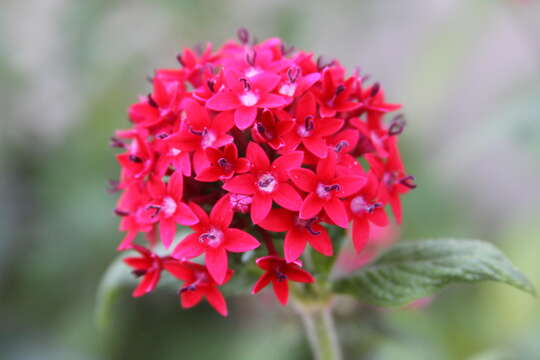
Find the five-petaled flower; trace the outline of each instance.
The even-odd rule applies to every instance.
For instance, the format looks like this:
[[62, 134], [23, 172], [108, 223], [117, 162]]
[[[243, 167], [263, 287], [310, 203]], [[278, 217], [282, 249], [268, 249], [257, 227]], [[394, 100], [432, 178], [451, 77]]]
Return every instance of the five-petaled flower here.
[[135, 277], [142, 278], [138, 285], [134, 290], [132, 294], [135, 297], [139, 297], [148, 293], [155, 289], [159, 281], [163, 267], [163, 263], [167, 261], [151, 251], [139, 245], [134, 244], [132, 248], [140, 254], [140, 257], [127, 257], [122, 260], [128, 265], [133, 268], [132, 272]]
[[[218, 284], [208, 272], [207, 268], [203, 265], [187, 261], [183, 262], [166, 262], [163, 267], [175, 277], [185, 282], [179, 291], [182, 308], [190, 308], [198, 304], [204, 297], [215, 310], [220, 314], [224, 316], [228, 316], [227, 305], [225, 300], [218, 288]], [[227, 270], [221, 284], [227, 283], [233, 274], [232, 270]]]
[[256, 264], [266, 272], [264, 273], [255, 284], [251, 293], [256, 294], [272, 282], [274, 292], [279, 301], [282, 305], [286, 305], [288, 300], [289, 293], [288, 280], [303, 283], [311, 283], [315, 281], [311, 274], [301, 268], [302, 264], [299, 260], [292, 262], [288, 262], [281, 258], [275, 255], [270, 255], [256, 259]]
[[227, 252], [245, 252], [257, 248], [260, 244], [253, 236], [244, 231], [234, 228], [229, 228], [233, 218], [233, 211], [228, 195], [218, 201], [213, 208], [209, 216], [200, 206], [194, 203], [189, 204], [200, 221], [197, 224], [192, 226], [194, 233], [187, 235], [177, 246], [174, 250], [172, 255], [176, 258], [182, 260], [194, 258], [204, 253], [205, 257], [206, 265], [211, 276], [218, 284], [222, 284], [225, 280], [228, 267], [228, 261]]

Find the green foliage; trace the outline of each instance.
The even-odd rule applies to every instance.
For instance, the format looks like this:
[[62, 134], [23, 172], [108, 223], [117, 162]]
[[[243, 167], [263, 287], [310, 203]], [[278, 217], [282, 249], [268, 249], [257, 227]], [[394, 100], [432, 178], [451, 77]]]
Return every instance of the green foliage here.
[[98, 327], [102, 329], [106, 328], [110, 325], [111, 313], [114, 303], [121, 293], [130, 286], [134, 287], [136, 282], [127, 267], [121, 260], [127, 256], [124, 254], [119, 256], [111, 263], [101, 279], [97, 293], [95, 311], [95, 320]]
[[386, 251], [372, 264], [356, 272], [350, 277], [340, 279], [335, 282], [334, 289], [337, 293], [348, 294], [360, 300], [371, 304], [383, 306], [396, 306], [406, 304], [414, 300], [429, 296], [446, 286], [455, 283], [474, 283], [482, 281], [494, 281], [508, 284], [531, 294], [535, 294], [534, 288], [522, 273], [518, 271], [504, 255], [495, 247], [489, 243], [476, 240], [458, 240], [448, 239], [403, 243], [395, 246]]

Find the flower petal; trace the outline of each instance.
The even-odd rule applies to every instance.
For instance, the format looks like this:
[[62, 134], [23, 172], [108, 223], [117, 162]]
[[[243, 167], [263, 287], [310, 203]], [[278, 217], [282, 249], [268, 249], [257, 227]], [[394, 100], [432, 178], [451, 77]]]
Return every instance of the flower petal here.
[[230, 192], [249, 195], [256, 193], [256, 179], [254, 175], [248, 174], [243, 175], [239, 175], [229, 180], [223, 185], [223, 189], [224, 189]]
[[274, 292], [279, 301], [282, 305], [286, 305], [288, 300], [288, 281], [286, 280], [278, 280], [276, 279], [272, 281], [273, 285]]
[[300, 210], [300, 218], [305, 219], [309, 219], [318, 215], [324, 205], [325, 201], [323, 200], [314, 193], [310, 193], [305, 199]]
[[217, 312], [223, 316], [227, 316], [228, 314], [227, 305], [225, 299], [217, 287], [213, 286], [208, 288], [205, 292], [206, 298], [209, 303]]
[[272, 195], [275, 202], [279, 205], [289, 210], [296, 211], [300, 210], [302, 205], [303, 201], [301, 197], [293, 187], [287, 183], [279, 183], [277, 188]]
[[239, 107], [240, 103], [238, 97], [234, 93], [229, 90], [222, 90], [208, 99], [206, 103], [206, 107], [212, 110], [219, 111], [226, 111], [235, 109]]
[[229, 196], [225, 195], [214, 205], [211, 211], [210, 216], [210, 221], [212, 224], [224, 229], [229, 227], [229, 226], [232, 221], [233, 216], [233, 212]]
[[262, 96], [261, 97], [257, 105], [257, 107], [262, 108], [275, 108], [283, 106], [287, 104], [288, 102], [284, 97], [274, 94], [266, 94]]
[[352, 232], [352, 238], [355, 249], [358, 254], [363, 250], [367, 243], [369, 238], [369, 224], [367, 220], [363, 219], [355, 219], [353, 223]]
[[199, 256], [204, 252], [204, 248], [202, 244], [198, 241], [199, 235], [198, 233], [193, 233], [188, 235], [177, 245], [173, 251], [172, 256], [177, 259], [183, 260], [184, 259], [190, 259]]
[[312, 247], [318, 252], [326, 256], [331, 256], [333, 253], [333, 245], [328, 233], [326, 229], [322, 226], [318, 224], [312, 224], [312, 229], [320, 234], [315, 235], [308, 233], [306, 236], [307, 240]]
[[234, 252], [244, 252], [252, 250], [256, 248], [260, 245], [259, 241], [251, 235], [244, 231], [235, 228], [231, 228], [226, 230], [224, 234], [226, 240], [225, 241], [224, 246], [227, 251]]
[[183, 292], [182, 292], [180, 296], [181, 300], [181, 304], [183, 308], [187, 309], [192, 307], [198, 304], [202, 299], [202, 295], [199, 291], [195, 290], [188, 290]]
[[322, 159], [326, 158], [328, 153], [328, 146], [326, 140], [320, 137], [316, 136], [310, 136], [312, 137], [307, 137], [302, 140], [303, 143], [306, 148], [312, 153], [318, 157]]
[[206, 265], [209, 273], [215, 281], [219, 284], [223, 284], [227, 273], [228, 266], [228, 262], [227, 253], [223, 247], [217, 248], [207, 248], [205, 258]]
[[176, 213], [173, 219], [178, 223], [185, 226], [191, 226], [199, 223], [199, 219], [192, 209], [183, 202], [176, 203], [177, 208]]
[[286, 234], [284, 242], [284, 246], [285, 260], [288, 262], [292, 262], [298, 259], [303, 253], [307, 243], [307, 239], [303, 232], [297, 230], [293, 228]]
[[269, 272], [265, 272], [257, 281], [253, 287], [252, 291], [251, 292], [252, 294], [256, 294], [262, 290], [264, 288], [269, 285], [270, 282], [272, 281], [273, 277]]
[[283, 176], [287, 177], [289, 176], [288, 172], [292, 169], [300, 168], [302, 164], [304, 156], [304, 153], [300, 151], [295, 151], [281, 156], [274, 160], [272, 164], [272, 168], [279, 174]]
[[263, 195], [260, 193], [256, 193], [253, 197], [251, 208], [251, 217], [253, 224], [257, 224], [264, 220], [269, 213], [271, 209], [272, 205], [272, 198], [268, 195]]
[[132, 294], [133, 297], [139, 297], [148, 293], [155, 289], [160, 277], [160, 271], [155, 270], [147, 272], [141, 281], [135, 289]]
[[254, 122], [257, 115], [257, 107], [249, 107], [241, 106], [236, 109], [234, 116], [234, 121], [239, 130], [243, 130], [251, 126]]
[[335, 151], [330, 151], [325, 159], [319, 161], [316, 168], [317, 176], [322, 179], [328, 181], [333, 181], [335, 176], [336, 170], [336, 166], [337, 160]]
[[312, 275], [308, 272], [302, 269], [298, 266], [293, 264], [289, 264], [286, 268], [285, 273], [291, 281], [299, 282], [304, 283], [311, 283], [315, 281], [315, 280]]
[[[163, 245], [167, 250], [173, 241], [177, 230], [175, 221], [172, 219], [162, 219], [160, 222], [160, 235]], [[199, 220], [195, 218], [197, 221]]]
[[290, 170], [289, 174], [291, 179], [296, 186], [302, 190], [306, 192], [312, 192], [316, 190], [317, 184], [317, 179], [314, 173], [310, 170], [303, 168], [295, 169]]
[[270, 231], [279, 232], [283, 232], [287, 231], [294, 226], [293, 221], [295, 215], [296, 214], [292, 212], [285, 209], [273, 209], [265, 219], [257, 225], [263, 228]]
[[351, 176], [339, 176], [336, 182], [340, 185], [340, 190], [336, 193], [340, 197], [347, 197], [356, 193], [366, 184], [367, 178], [362, 176], [356, 176], [351, 175]]
[[335, 197], [328, 201], [324, 204], [325, 212], [335, 224], [343, 228], [347, 228], [349, 221], [347, 212], [345, 207], [342, 201]]
[[260, 145], [254, 142], [250, 142], [247, 147], [247, 158], [252, 164], [253, 168], [257, 171], [267, 171], [270, 167], [270, 162], [267, 155]]

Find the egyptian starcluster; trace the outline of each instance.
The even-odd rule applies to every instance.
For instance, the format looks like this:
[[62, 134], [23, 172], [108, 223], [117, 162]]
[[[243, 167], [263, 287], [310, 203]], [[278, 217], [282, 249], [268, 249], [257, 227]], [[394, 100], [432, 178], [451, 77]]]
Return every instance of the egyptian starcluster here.
[[[240, 264], [245, 257], [259, 268], [260, 278], [252, 285], [254, 295], [271, 283], [278, 301], [287, 304], [289, 281], [307, 283], [315, 281], [313, 276], [303, 268], [301, 258], [308, 244], [315, 251], [330, 257], [335, 252], [329, 232], [338, 228], [347, 229], [356, 251], [360, 252], [369, 240], [370, 225], [387, 226], [389, 222], [386, 211], [391, 209], [397, 222], [401, 221], [400, 196], [415, 187], [414, 178], [406, 173], [398, 149], [398, 137], [406, 125], [402, 115], [384, 116], [401, 106], [385, 102], [383, 89], [378, 82], [371, 82], [357, 70], [349, 76], [338, 60], [326, 61], [309, 53], [288, 47], [277, 37], [256, 44], [245, 29], [240, 29], [237, 41], [229, 41], [215, 51], [209, 43], [205, 48], [186, 49], [177, 56], [178, 68], [156, 70], [151, 80], [153, 90], [129, 107], [130, 129], [117, 131], [110, 144], [123, 150], [116, 156], [121, 168], [120, 180], [112, 182], [113, 189], [122, 192], [114, 212], [121, 217], [120, 230], [126, 233], [117, 250], [135, 250], [139, 255], [125, 257], [125, 262], [141, 280], [132, 294], [137, 297], [149, 293], [156, 287], [164, 271], [179, 279], [179, 294], [182, 307], [190, 308], [205, 298], [222, 316], [227, 314], [226, 302], [219, 288], [235, 275], [230, 264]], [[190, 231], [176, 246], [171, 246], [179, 226], [189, 227]], [[154, 250], [160, 240], [169, 255], [158, 255]], [[241, 256], [248, 251], [253, 257]]]

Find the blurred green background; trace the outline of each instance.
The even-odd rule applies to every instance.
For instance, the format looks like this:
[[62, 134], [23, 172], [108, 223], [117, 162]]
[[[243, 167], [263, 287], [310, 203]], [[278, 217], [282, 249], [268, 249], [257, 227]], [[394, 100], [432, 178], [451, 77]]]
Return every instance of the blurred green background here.
[[[401, 142], [408, 171], [416, 176], [419, 187], [404, 198], [405, 215], [400, 238], [465, 237], [492, 240], [540, 287], [540, 46], [540, 2], [532, 0], [291, 1], [235, 0], [230, 1], [118, 0], [1, 0], [0, 13], [0, 359], [310, 359], [309, 350], [299, 322], [289, 309], [278, 308], [274, 300], [265, 296], [229, 299], [230, 318], [222, 319], [205, 304], [190, 311], [181, 311], [175, 296], [165, 289], [136, 301], [123, 294], [112, 311], [111, 328], [98, 332], [92, 319], [99, 278], [113, 258], [121, 234], [116, 231], [117, 218], [111, 213], [117, 196], [106, 194], [107, 179], [117, 177], [118, 169], [107, 141], [115, 129], [127, 127], [126, 107], [151, 88], [145, 79], [155, 68], [176, 66], [175, 55], [182, 48], [207, 39], [219, 45], [244, 25], [260, 38], [278, 35], [299, 48], [340, 59], [350, 69], [358, 65], [384, 86], [390, 101], [404, 104], [408, 125]], [[488, 284], [477, 287], [454, 287], [440, 294], [429, 307], [419, 310], [380, 310], [344, 303], [338, 311], [342, 341], [349, 359], [468, 359], [473, 360], [540, 359], [540, 307], [538, 301], [509, 287]]]

